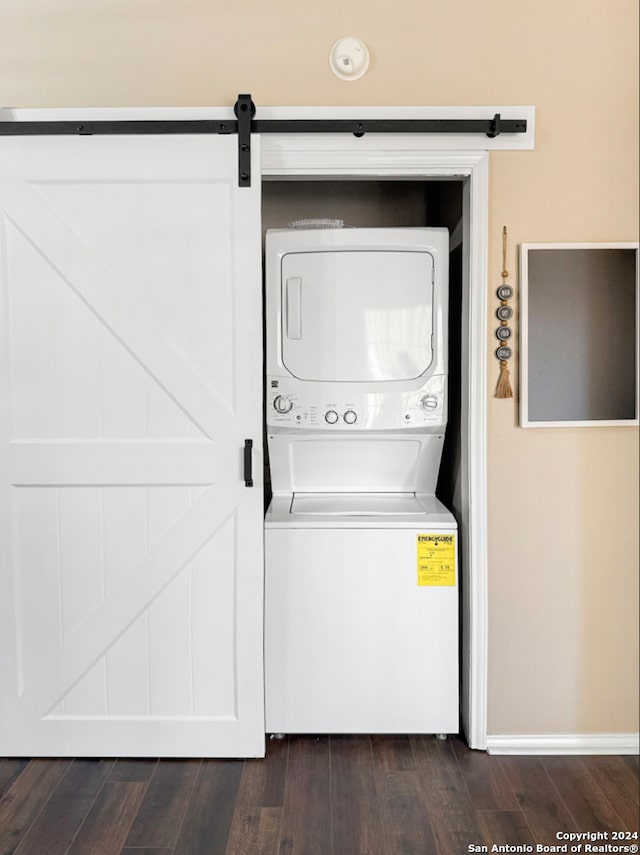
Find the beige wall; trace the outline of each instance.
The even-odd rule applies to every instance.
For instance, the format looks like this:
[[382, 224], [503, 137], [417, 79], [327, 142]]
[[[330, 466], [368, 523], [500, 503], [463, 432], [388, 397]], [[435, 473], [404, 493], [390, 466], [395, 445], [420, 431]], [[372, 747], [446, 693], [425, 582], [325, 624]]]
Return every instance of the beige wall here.
[[[638, 214], [638, 0], [494, 0], [427, 3], [422, 0], [325, 0], [321, 3], [265, 0], [0, 0], [0, 106], [220, 105], [233, 103], [238, 92], [250, 91], [258, 105], [417, 105], [532, 104], [537, 108], [536, 151], [491, 155], [491, 287], [500, 283], [500, 229], [506, 223], [512, 240], [508, 268], [516, 274], [516, 245], [524, 241], [637, 240]], [[490, 623], [490, 733], [628, 732], [638, 730], [638, 618], [638, 436], [632, 428], [519, 430], [515, 402], [489, 399]], [[338, 82], [327, 69], [327, 53], [335, 38], [355, 33], [368, 43], [373, 58], [370, 73], [357, 83]], [[488, 320], [487, 348], [492, 352], [493, 319]], [[491, 358], [489, 395], [498, 373]]]

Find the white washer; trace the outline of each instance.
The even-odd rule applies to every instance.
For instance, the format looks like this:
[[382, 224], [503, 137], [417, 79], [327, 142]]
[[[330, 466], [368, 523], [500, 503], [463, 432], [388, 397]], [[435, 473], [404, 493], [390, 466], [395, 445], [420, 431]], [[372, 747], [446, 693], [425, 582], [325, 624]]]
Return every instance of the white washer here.
[[443, 229], [326, 229], [267, 232], [266, 258], [267, 334], [267, 427], [273, 498], [265, 519], [265, 665], [267, 730], [273, 732], [343, 733], [458, 732], [458, 611], [457, 522], [434, 495], [442, 452], [447, 408], [447, 357], [448, 233]]
[[[265, 648], [266, 726], [268, 733], [453, 733], [458, 731], [458, 603], [455, 519], [434, 497], [408, 494], [302, 495], [274, 498], [266, 518]], [[454, 567], [444, 571], [444, 585], [418, 585], [418, 548], [425, 536], [453, 542]]]

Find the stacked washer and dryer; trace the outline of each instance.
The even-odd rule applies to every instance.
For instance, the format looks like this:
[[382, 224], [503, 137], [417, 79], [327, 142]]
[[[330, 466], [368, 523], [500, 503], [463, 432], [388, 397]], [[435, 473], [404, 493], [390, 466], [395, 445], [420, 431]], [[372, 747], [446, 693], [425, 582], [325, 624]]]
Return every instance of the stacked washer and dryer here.
[[457, 523], [435, 495], [447, 416], [448, 230], [421, 228], [296, 228], [266, 232], [266, 421], [273, 497], [265, 519], [265, 664], [267, 732], [278, 733], [450, 733], [458, 732], [458, 602]]

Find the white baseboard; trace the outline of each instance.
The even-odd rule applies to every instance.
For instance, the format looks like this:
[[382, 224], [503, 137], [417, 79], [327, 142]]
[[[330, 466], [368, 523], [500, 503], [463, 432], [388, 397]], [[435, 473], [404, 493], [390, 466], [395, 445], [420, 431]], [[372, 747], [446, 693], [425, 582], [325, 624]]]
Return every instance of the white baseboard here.
[[640, 734], [635, 733], [627, 734], [545, 734], [523, 735], [512, 734], [502, 735], [496, 734], [487, 736], [487, 752], [492, 754], [535, 755], [556, 754], [554, 755], [607, 754], [631, 755], [640, 753]]

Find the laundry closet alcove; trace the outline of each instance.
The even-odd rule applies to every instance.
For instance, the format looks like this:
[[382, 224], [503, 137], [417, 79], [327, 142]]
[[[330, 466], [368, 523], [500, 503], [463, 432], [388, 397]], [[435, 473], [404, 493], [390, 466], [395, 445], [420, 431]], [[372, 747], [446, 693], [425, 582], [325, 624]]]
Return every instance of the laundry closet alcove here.
[[[466, 108], [268, 108], [258, 111], [265, 119], [343, 118], [386, 119], [509, 117], [528, 119], [527, 134], [489, 137], [472, 134], [251, 134], [251, 185], [238, 184], [238, 140], [234, 134], [0, 134], [0, 191], [2, 264], [0, 374], [0, 753], [10, 756], [262, 756], [264, 752], [263, 665], [263, 466], [261, 248], [262, 219], [284, 203], [290, 181], [306, 194], [324, 194], [324, 206], [359, 206], [365, 216], [391, 215], [449, 227], [457, 278], [459, 404], [446, 484], [459, 525], [462, 584], [462, 720], [471, 748], [486, 747], [486, 350], [488, 187], [489, 150], [533, 148], [533, 107]], [[8, 122], [232, 121], [231, 109], [13, 110]]]

